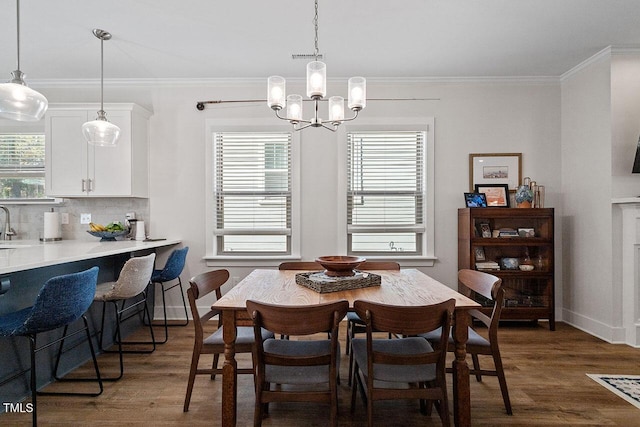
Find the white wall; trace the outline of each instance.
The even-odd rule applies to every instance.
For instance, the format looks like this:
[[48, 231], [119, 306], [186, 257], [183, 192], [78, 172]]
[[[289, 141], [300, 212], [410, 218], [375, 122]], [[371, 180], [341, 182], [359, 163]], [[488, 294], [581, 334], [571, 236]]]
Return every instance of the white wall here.
[[562, 209], [563, 281], [563, 319], [594, 334], [606, 338], [611, 338], [612, 312], [612, 292], [610, 292], [612, 280], [612, 225], [611, 202], [612, 189], [611, 130], [611, 80], [610, 53], [607, 52], [573, 74], [562, 82]]
[[[468, 153], [522, 152], [523, 156], [523, 176], [529, 176], [547, 187], [546, 207], [558, 207], [560, 198], [560, 84], [556, 81], [521, 82], [509, 81], [488, 81], [484, 82], [369, 83], [368, 96], [372, 98], [439, 98], [432, 101], [370, 101], [361, 115], [363, 119], [382, 121], [386, 118], [435, 118], [435, 250], [438, 260], [433, 267], [423, 268], [426, 273], [455, 288], [457, 268], [457, 209], [464, 206], [462, 193], [468, 190]], [[187, 267], [183, 275], [185, 279], [209, 269], [202, 258], [205, 254], [205, 119], [217, 119], [276, 120], [265, 104], [213, 105], [200, 112], [194, 107], [197, 101], [224, 99], [258, 99], [264, 97], [266, 82], [256, 82], [172, 87], [167, 85], [114, 87], [105, 88], [105, 102], [135, 102], [152, 111], [150, 138], [150, 234], [155, 237], [181, 238], [190, 248]], [[338, 141], [334, 133], [319, 129], [307, 129], [301, 135], [302, 205], [302, 256], [305, 260], [342, 251], [335, 244], [337, 232], [336, 198], [338, 150], [344, 148], [344, 141]], [[92, 101], [98, 94], [92, 89], [50, 88], [42, 90], [51, 102]], [[346, 92], [346, 82], [329, 82], [329, 93]], [[231, 268], [232, 277], [243, 278], [252, 268]], [[301, 86], [288, 88], [289, 92], [302, 91]], [[173, 294], [168, 305], [179, 302]]]

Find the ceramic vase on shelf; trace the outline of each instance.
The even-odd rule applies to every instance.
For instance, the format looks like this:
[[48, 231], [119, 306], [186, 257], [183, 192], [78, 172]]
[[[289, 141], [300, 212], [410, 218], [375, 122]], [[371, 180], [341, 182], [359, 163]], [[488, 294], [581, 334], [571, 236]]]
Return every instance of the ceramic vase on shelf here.
[[517, 190], [515, 194], [516, 208], [531, 208], [534, 194], [530, 187], [530, 177], [525, 177], [521, 186]]

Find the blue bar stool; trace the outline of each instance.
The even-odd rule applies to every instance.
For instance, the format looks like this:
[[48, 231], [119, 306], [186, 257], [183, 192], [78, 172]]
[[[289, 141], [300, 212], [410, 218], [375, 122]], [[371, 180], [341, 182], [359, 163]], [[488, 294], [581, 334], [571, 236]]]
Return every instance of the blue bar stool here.
[[[29, 338], [30, 344], [30, 384], [33, 408], [32, 413], [33, 426], [37, 425], [37, 394], [56, 395], [74, 395], [97, 396], [102, 393], [103, 387], [85, 313], [92, 303], [96, 287], [99, 268], [97, 266], [82, 272], [53, 277], [46, 281], [36, 298], [33, 306], [0, 317], [0, 336], [7, 337], [14, 337], [21, 336]], [[54, 370], [54, 378], [60, 381], [98, 381], [100, 391], [93, 393], [69, 392], [37, 392], [36, 377], [36, 353], [59, 342], [60, 344]], [[56, 376], [65, 338], [85, 332], [92, 356], [96, 378], [65, 379]], [[36, 344], [37, 333], [52, 331], [64, 327], [63, 336], [38, 348]], [[84, 319], [84, 327], [67, 336], [68, 326], [80, 318]], [[0, 385], [5, 384], [20, 376], [29, 370], [24, 370], [3, 381]]]
[[[168, 326], [186, 326], [189, 319], [183, 286], [182, 285], [180, 276], [184, 268], [189, 247], [183, 248], [174, 250], [169, 256], [162, 270], [154, 270], [151, 278], [151, 282], [160, 285], [162, 290], [162, 294], [164, 321], [164, 327], [165, 333], [164, 340], [156, 343], [161, 344], [167, 343], [168, 337]], [[185, 322], [183, 323], [168, 325], [165, 292], [179, 286], [185, 313]], [[178, 281], [166, 288], [167, 283], [176, 280]]]

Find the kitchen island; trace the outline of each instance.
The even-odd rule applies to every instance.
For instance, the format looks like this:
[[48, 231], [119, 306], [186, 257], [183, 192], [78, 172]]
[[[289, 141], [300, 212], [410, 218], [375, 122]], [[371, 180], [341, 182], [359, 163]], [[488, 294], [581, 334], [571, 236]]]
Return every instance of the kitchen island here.
[[[180, 240], [166, 240], [138, 241], [127, 240], [102, 242], [69, 240], [42, 243], [38, 241], [0, 241], [0, 315], [19, 310], [32, 305], [40, 289], [49, 278], [59, 275], [82, 271], [95, 266], [100, 267], [98, 283], [116, 280], [123, 265], [131, 256], [140, 256], [161, 250], [170, 251], [172, 246], [179, 244]], [[29, 364], [28, 339], [16, 338], [0, 338], [0, 379], [27, 368]], [[5, 402], [17, 402], [29, 394], [27, 373], [22, 380], [18, 378], [10, 383], [0, 387], [0, 401]], [[55, 350], [51, 348], [41, 352], [38, 356], [38, 387], [52, 381], [51, 368]], [[72, 347], [64, 353], [62, 371], [69, 371], [90, 359], [89, 351], [84, 352], [84, 346]], [[93, 304], [87, 313], [94, 338], [100, 324], [101, 304]], [[126, 324], [125, 334], [141, 325], [140, 319], [136, 318]], [[50, 337], [58, 337], [61, 331], [39, 334], [39, 342], [44, 343]], [[109, 337], [116, 319], [109, 318], [105, 331], [105, 337]], [[149, 287], [150, 298], [153, 302], [153, 287]], [[153, 313], [152, 302], [150, 308]]]

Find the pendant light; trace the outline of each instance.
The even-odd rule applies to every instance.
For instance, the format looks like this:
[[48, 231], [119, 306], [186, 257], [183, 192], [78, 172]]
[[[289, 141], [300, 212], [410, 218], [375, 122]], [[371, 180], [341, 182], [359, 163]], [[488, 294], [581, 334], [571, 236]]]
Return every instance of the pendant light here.
[[101, 105], [100, 109], [97, 113], [97, 119], [84, 123], [82, 127], [83, 134], [88, 143], [97, 146], [115, 146], [120, 134], [120, 128], [107, 120], [104, 108], [104, 98], [103, 94], [104, 80], [104, 65], [103, 44], [105, 40], [109, 40], [112, 36], [109, 32], [99, 29], [94, 29], [93, 34], [100, 40], [101, 48]]
[[48, 107], [48, 101], [43, 95], [27, 86], [24, 80], [25, 75], [20, 70], [20, 9], [19, 0], [16, 0], [17, 32], [17, 69], [11, 73], [12, 79], [7, 83], [0, 84], [0, 117], [20, 121], [37, 121], [41, 119]]

